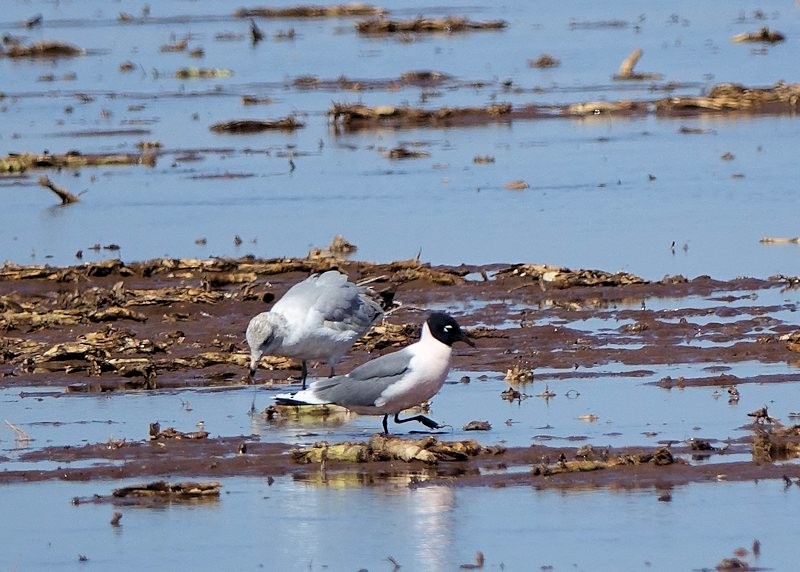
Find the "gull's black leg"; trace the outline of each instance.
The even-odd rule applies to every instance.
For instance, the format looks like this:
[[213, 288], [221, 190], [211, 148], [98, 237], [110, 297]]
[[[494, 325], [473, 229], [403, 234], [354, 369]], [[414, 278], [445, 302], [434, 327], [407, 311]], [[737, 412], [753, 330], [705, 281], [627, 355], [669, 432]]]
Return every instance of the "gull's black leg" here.
[[306, 360], [301, 360], [302, 366], [302, 389], [305, 389], [306, 387], [307, 368], [307, 364]]
[[388, 435], [388, 427], [387, 422], [388, 418], [388, 414], [384, 415], [382, 422], [384, 433], [384, 434]]
[[[411, 421], [417, 421], [423, 424], [428, 428], [433, 429], [440, 429], [446, 427], [439, 424], [435, 421], [429, 418], [422, 415], [418, 415], [404, 419], [399, 419], [399, 412], [394, 417], [395, 423], [403, 423]], [[385, 417], [384, 420], [385, 423]]]

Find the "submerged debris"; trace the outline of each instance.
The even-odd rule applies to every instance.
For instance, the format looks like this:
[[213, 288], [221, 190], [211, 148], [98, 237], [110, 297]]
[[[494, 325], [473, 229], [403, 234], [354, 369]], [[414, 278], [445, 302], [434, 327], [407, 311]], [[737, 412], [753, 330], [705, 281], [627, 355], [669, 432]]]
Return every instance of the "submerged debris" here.
[[417, 440], [410, 440], [392, 436], [374, 435], [367, 443], [347, 442], [332, 444], [325, 442], [319, 442], [310, 447], [292, 450], [292, 458], [300, 464], [330, 462], [359, 463], [365, 462], [399, 460], [410, 462], [419, 461], [429, 464], [435, 464], [442, 461], [460, 461], [482, 454], [498, 454], [504, 452], [502, 447], [485, 448], [473, 440], [448, 442], [438, 441], [435, 437], [430, 436]]
[[209, 130], [219, 133], [246, 134], [257, 133], [263, 131], [273, 130], [292, 131], [304, 127], [303, 123], [297, 120], [292, 115], [287, 117], [275, 120], [234, 120], [213, 124]]
[[449, 33], [479, 30], [497, 30], [505, 28], [507, 24], [502, 20], [498, 20], [482, 22], [475, 22], [463, 17], [427, 18], [418, 17], [410, 20], [394, 20], [386, 18], [376, 18], [360, 22], [356, 26], [357, 32], [361, 34], [378, 35], [398, 33], [425, 33], [440, 32]]

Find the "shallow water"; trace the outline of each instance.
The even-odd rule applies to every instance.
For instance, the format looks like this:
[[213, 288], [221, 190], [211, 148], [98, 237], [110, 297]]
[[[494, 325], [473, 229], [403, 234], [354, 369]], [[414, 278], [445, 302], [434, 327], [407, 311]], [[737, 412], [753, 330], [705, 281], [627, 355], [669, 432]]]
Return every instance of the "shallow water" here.
[[[213, 569], [223, 566], [240, 570], [391, 570], [390, 556], [406, 570], [456, 570], [461, 563], [473, 563], [476, 550], [484, 551], [487, 570], [533, 570], [550, 565], [555, 570], [672, 570], [709, 569], [741, 547], [750, 552], [743, 560], [766, 569], [789, 570], [796, 564], [793, 529], [789, 527], [800, 490], [777, 481], [695, 484], [668, 491], [539, 491], [527, 488], [467, 489], [438, 486], [410, 488], [402, 478], [368, 487], [344, 475], [327, 480], [311, 474], [306, 481], [279, 476], [270, 486], [265, 479], [231, 478], [222, 480], [222, 495], [217, 502], [174, 504], [149, 509], [96, 504], [71, 505], [70, 498], [110, 493], [110, 483], [44, 483], [6, 487], [0, 501], [3, 514], [15, 514], [14, 525], [5, 531], [0, 567], [10, 570], [82, 570], [89, 567], [153, 569]], [[115, 510], [123, 513], [119, 528], [108, 525]], [[755, 557], [750, 550], [755, 538], [761, 542], [760, 556]], [[356, 519], [352, 517], [353, 507], [366, 507]], [[750, 518], [743, 515], [770, 515], [766, 518]], [[79, 563], [79, 554], [89, 559]]]
[[[741, 383], [739, 403], [730, 404], [723, 387], [706, 387], [664, 390], [653, 383], [666, 376], [708, 377], [707, 363], [654, 367], [651, 375], [623, 375], [633, 368], [612, 364], [587, 371], [610, 374], [608, 378], [549, 378], [550, 373], [565, 374], [562, 370], [537, 369], [534, 383], [514, 386], [528, 397], [510, 403], [499, 394], [508, 387], [501, 373], [451, 371], [449, 381], [433, 401], [429, 416], [451, 426], [440, 435], [445, 440], [477, 438], [481, 443], [514, 446], [582, 442], [597, 446], [653, 446], [662, 441], [684, 442], [695, 437], [721, 443], [748, 435], [746, 413], [767, 405], [772, 416], [786, 421], [788, 414], [800, 410], [796, 383]], [[112, 397], [73, 395], [20, 396], [19, 388], [0, 391], [3, 415], [30, 435], [29, 447], [22, 446], [6, 426], [0, 433], [0, 454], [11, 459], [0, 464], [1, 469], [53, 469], [52, 463], [30, 463], [19, 457], [31, 448], [102, 443], [111, 439], [146, 440], [151, 421], [186, 432], [202, 428], [213, 436], [253, 436], [263, 441], [307, 445], [320, 441], [364, 440], [380, 429], [381, 418], [344, 413], [334, 415], [322, 422], [317, 418], [289, 419], [279, 424], [248, 414], [253, 399], [259, 412], [269, 405], [278, 390], [245, 388], [222, 391], [193, 390], [120, 394]], [[746, 362], [732, 365], [725, 372], [747, 379], [758, 374], [789, 373], [797, 370], [785, 364], [766, 365]], [[488, 433], [465, 431], [461, 428], [472, 420], [489, 421], [492, 428]], [[422, 426], [389, 424], [392, 431], [404, 435]], [[539, 397], [546, 389], [556, 394], [551, 399]], [[470, 383], [459, 381], [466, 376]]]
[[[138, 141], [160, 141], [163, 146], [157, 167], [100, 168], [49, 174], [55, 182], [81, 195], [81, 203], [62, 208], [31, 178], [0, 180], [2, 257], [16, 262], [76, 263], [75, 252], [83, 249], [84, 261], [117, 254], [86, 250], [93, 245], [119, 244], [122, 259], [253, 254], [263, 257], [298, 256], [341, 233], [359, 247], [359, 258], [381, 261], [421, 256], [432, 263], [542, 262], [581, 268], [622, 269], [656, 280], [666, 274], [711, 275], [720, 279], [796, 272], [798, 245], [763, 246], [761, 236], [795, 236], [799, 166], [787, 149], [797, 140], [799, 126], [793, 117], [603, 118], [535, 120], [468, 128], [373, 130], [337, 134], [325, 116], [332, 102], [442, 106], [485, 105], [494, 101], [556, 105], [593, 100], [653, 100], [665, 96], [652, 85], [679, 84], [672, 93], [696, 95], [718, 82], [730, 81], [759, 86], [793, 80], [800, 11], [790, 3], [757, 15], [750, 2], [603, 5], [511, 2], [499, 7], [392, 4], [393, 18], [460, 13], [474, 20], [505, 19], [510, 25], [505, 31], [423, 36], [410, 42], [357, 36], [351, 19], [259, 20], [267, 39], [254, 47], [248, 42], [248, 21], [231, 17], [234, 7], [214, 2], [158, 2], [143, 21], [140, 2], [36, 2], [16, 0], [5, 5], [0, 30], [30, 40], [57, 39], [78, 44], [90, 54], [55, 62], [0, 59], [2, 127], [0, 152], [42, 151], [135, 152]], [[295, 78], [388, 80], [412, 70], [436, 70], [453, 76], [443, 87], [423, 90], [415, 87], [354, 91], [297, 88]], [[243, 118], [276, 118], [295, 113], [307, 126], [297, 132], [236, 136], [214, 134], [207, 128], [215, 122]], [[637, 46], [645, 51], [637, 70], [663, 73], [661, 82], [615, 82], [610, 79], [624, 57]], [[731, 43], [731, 35], [764, 25], [780, 30], [790, 39], [775, 46]], [[231, 69], [232, 77], [207, 80], [174, 79], [175, 69], [189, 66]], [[429, 158], [391, 162], [381, 152], [402, 144], [419, 144]], [[159, 47], [188, 35], [190, 48], [203, 47], [204, 58], [159, 51]], [[546, 51], [563, 61], [557, 69], [537, 70], [526, 64]], [[270, 97], [272, 104], [243, 106], [241, 95]], [[504, 183], [524, 178], [531, 187], [523, 192], [504, 190]], [[45, 25], [28, 30], [19, 23], [41, 12]], [[142, 129], [142, 134], [98, 135], [91, 131]], [[295, 29], [294, 41], [275, 41], [275, 33]], [[495, 163], [474, 164], [476, 155], [493, 155]], [[679, 127], [706, 130], [700, 135], [679, 135]], [[131, 74], [118, 71], [125, 60], [137, 65]], [[137, 18], [132, 24], [118, 21], [122, 11]], [[589, 25], [621, 19], [623, 27]], [[230, 42], [217, 39], [223, 33], [240, 35]], [[720, 160], [727, 151], [735, 160]]]
[[[46, 172], [54, 182], [81, 196], [79, 203], [63, 208], [35, 182], [40, 173], [0, 178], [0, 258], [21, 263], [71, 264], [118, 255], [91, 245], [119, 244], [119, 257], [301, 256], [340, 233], [359, 247], [357, 258], [378, 261], [419, 257], [434, 264], [529, 262], [632, 272], [650, 280], [673, 274], [715, 277], [797, 275], [799, 245], [759, 245], [762, 236], [797, 236], [800, 168], [793, 154], [800, 128], [793, 116], [662, 118], [653, 117], [521, 120], [468, 128], [380, 129], [338, 133], [325, 115], [333, 102], [441, 107], [506, 103], [548, 105], [700, 94], [721, 81], [760, 86], [796, 81], [800, 10], [792, 2], [761, 10], [749, 2], [508, 2], [500, 6], [391, 4], [393, 18], [458, 14], [475, 20], [506, 19], [505, 31], [398, 38], [360, 38], [353, 30], [354, 19], [258, 20], [268, 39], [253, 47], [247, 37], [249, 21], [231, 17], [236, 6], [208, 0], [153, 2], [148, 19], [122, 24], [119, 13], [141, 17], [142, 2], [12, 0], [3, 4], [0, 33], [23, 36], [25, 41], [63, 40], [90, 50], [84, 57], [50, 61], [0, 60], [0, 152], [134, 152], [142, 140], [162, 143], [157, 165]], [[411, 488], [400, 478], [365, 487], [356, 474], [306, 478], [226, 479], [219, 502], [172, 505], [159, 509], [125, 508], [121, 528], [110, 527], [112, 505], [70, 505], [71, 497], [107, 494], [123, 482], [13, 484], [0, 487], [0, 514], [14, 517], [3, 533], [0, 570], [100, 568], [391, 569], [390, 555], [407, 570], [452, 570], [484, 551], [487, 569], [663, 570], [711, 568], [758, 537], [762, 556], [744, 559], [766, 569], [792, 570], [797, 489], [776, 481], [696, 484], [673, 489], [671, 502], [656, 501], [664, 491], [539, 491], [527, 488]], [[747, 413], [765, 405], [780, 420], [799, 410], [796, 383], [742, 383], [736, 405], [715, 387], [661, 389], [659, 378], [717, 376], [719, 364], [676, 364], [642, 369], [613, 363], [574, 372], [536, 368], [534, 382], [518, 388], [531, 397], [510, 403], [501, 399], [504, 372], [453, 371], [429, 415], [453, 426], [443, 437], [519, 446], [542, 444], [643, 445], [702, 438], [717, 444], [746, 435]], [[0, 415], [32, 436], [26, 448], [7, 426], [0, 426], [0, 470], [54, 468], [58, 463], [26, 461], [25, 452], [43, 447], [145, 439], [151, 421], [189, 432], [201, 425], [213, 436], [235, 436], [287, 443], [364, 439], [381, 426], [378, 417], [348, 415], [319, 424], [271, 424], [247, 414], [253, 402], [263, 410], [276, 392], [267, 387], [100, 395], [57, 395], [47, 387], [0, 389]], [[241, 118], [275, 119], [291, 114], [307, 124], [299, 131], [240, 136], [213, 134], [212, 123]], [[706, 298], [635, 300], [668, 321], [670, 309], [697, 309], [687, 320], [695, 325], [739, 319], [706, 313]], [[554, 323], [587, 332], [616, 332], [627, 323], [623, 305], [558, 324], [536, 316], [534, 325]], [[610, 75], [636, 46], [645, 51], [637, 70], [664, 74], [660, 82], [613, 82]], [[777, 320], [796, 322], [797, 294], [774, 291], [752, 292]], [[452, 76], [439, 87], [387, 89], [384, 82], [416, 70], [436, 70]], [[785, 33], [787, 42], [772, 46], [731, 43], [730, 36], [766, 25]], [[369, 84], [363, 91], [298, 88], [293, 81], [303, 75], [333, 81], [342, 76]], [[796, 372], [793, 365], [742, 362], [725, 371], [743, 378]], [[233, 76], [209, 80], [178, 80], [173, 72], [190, 66], [230, 69]], [[188, 35], [190, 48], [203, 47], [204, 58], [159, 51], [159, 47]], [[428, 158], [392, 162], [384, 152], [401, 144], [428, 152]], [[484, 303], [525, 305], [513, 300], [455, 301], [443, 308], [463, 316]], [[526, 64], [546, 51], [561, 60], [561, 67], [541, 71]], [[493, 430], [478, 434], [461, 429], [470, 420], [489, 420]], [[270, 104], [243, 106], [242, 95], [270, 98]], [[523, 191], [505, 190], [504, 184], [520, 178], [531, 186]], [[28, 30], [20, 23], [39, 13], [45, 25]], [[742, 460], [739, 455], [715, 455], [707, 463]], [[274, 34], [294, 29], [294, 41], [277, 41]], [[473, 163], [479, 154], [494, 156], [494, 163]], [[118, 69], [127, 60], [136, 66], [130, 74]], [[547, 388], [557, 395], [548, 400], [536, 396]], [[622, 19], [620, 27], [590, 25]], [[716, 344], [698, 336], [685, 343]], [[225, 42], [217, 34], [239, 34]]]

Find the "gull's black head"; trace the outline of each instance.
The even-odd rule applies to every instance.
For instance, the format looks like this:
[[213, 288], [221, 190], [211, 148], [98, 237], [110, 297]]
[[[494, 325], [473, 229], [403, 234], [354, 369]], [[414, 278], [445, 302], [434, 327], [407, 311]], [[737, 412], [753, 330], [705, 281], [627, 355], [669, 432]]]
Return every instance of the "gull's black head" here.
[[431, 333], [437, 340], [451, 347], [455, 342], [460, 341], [464, 342], [474, 347], [475, 343], [461, 329], [459, 325], [454, 318], [447, 314], [442, 312], [433, 312], [428, 318], [426, 322]]

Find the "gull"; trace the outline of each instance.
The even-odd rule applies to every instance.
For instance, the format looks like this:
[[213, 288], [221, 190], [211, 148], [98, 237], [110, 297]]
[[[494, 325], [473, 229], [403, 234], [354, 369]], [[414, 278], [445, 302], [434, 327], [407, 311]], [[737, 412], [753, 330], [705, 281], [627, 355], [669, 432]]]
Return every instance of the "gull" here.
[[474, 341], [464, 333], [454, 318], [444, 312], [433, 312], [423, 325], [420, 340], [398, 351], [380, 356], [357, 367], [348, 374], [315, 381], [308, 388], [293, 394], [280, 394], [276, 396], [276, 403], [287, 405], [337, 404], [359, 414], [383, 415], [383, 433], [388, 434], [387, 420], [389, 415], [393, 415], [396, 424], [415, 420], [432, 429], [443, 428], [438, 423], [422, 415], [401, 419], [398, 413], [427, 401], [441, 389], [449, 371], [453, 343], [460, 341], [475, 347]]
[[306, 386], [308, 360], [326, 361], [331, 369], [330, 376], [334, 375], [334, 365], [371, 326], [383, 317], [383, 310], [378, 302], [370, 298], [369, 290], [348, 281], [347, 276], [335, 270], [331, 270], [318, 275], [313, 275], [292, 287], [268, 312], [263, 312], [251, 318], [246, 331], [246, 337], [250, 350], [249, 380], [254, 381], [259, 360], [263, 354], [299, 358], [302, 364], [302, 388]]

